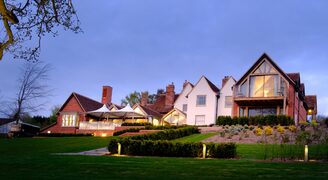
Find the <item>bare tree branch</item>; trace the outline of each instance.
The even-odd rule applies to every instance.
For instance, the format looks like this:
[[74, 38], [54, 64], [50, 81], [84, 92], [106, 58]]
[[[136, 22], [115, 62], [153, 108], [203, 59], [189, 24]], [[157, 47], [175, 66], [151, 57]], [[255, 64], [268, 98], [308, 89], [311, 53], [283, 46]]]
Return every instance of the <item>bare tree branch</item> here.
[[28, 60], [37, 61], [41, 50], [41, 43], [42, 37], [48, 34], [55, 36], [58, 36], [58, 27], [62, 27], [65, 30], [70, 30], [76, 33], [82, 32], [80, 26], [79, 20], [76, 14], [76, 12], [72, 4], [71, 0], [19, 0], [21, 1], [13, 0], [0, 0], [0, 17], [6, 30], [4, 34], [0, 34], [7, 40], [1, 40], [0, 36], [0, 61], [6, 51], [12, 54], [14, 58], [24, 59]]

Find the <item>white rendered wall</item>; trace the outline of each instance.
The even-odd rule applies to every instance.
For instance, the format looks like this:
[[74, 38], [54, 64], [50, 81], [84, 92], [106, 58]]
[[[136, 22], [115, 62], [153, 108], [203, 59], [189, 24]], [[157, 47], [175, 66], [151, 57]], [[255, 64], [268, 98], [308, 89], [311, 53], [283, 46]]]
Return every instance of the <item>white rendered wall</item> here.
[[[182, 91], [177, 99], [174, 104], [174, 108], [178, 109], [182, 111], [183, 111], [183, 104], [188, 104], [188, 98], [186, 97], [190, 92], [192, 90], [192, 86], [188, 83], [185, 88], [184, 87]], [[187, 113], [186, 111], [185, 113]], [[187, 108], [188, 110], [188, 107]]]
[[233, 94], [232, 87], [234, 86], [235, 82], [236, 81], [232, 78], [230, 78], [226, 83], [224, 87], [220, 90], [220, 97], [218, 101], [218, 116], [231, 116], [232, 114], [232, 106], [228, 108], [226, 107], [225, 106], [225, 97], [228, 96], [232, 96]]
[[[187, 120], [187, 124], [190, 125], [195, 125], [195, 116], [198, 115], [205, 115], [205, 123], [203, 124], [196, 124], [199, 125], [206, 125], [215, 124], [216, 116], [217, 100], [216, 93], [212, 90], [204, 77], [202, 77], [198, 83], [195, 86], [188, 96], [188, 101]], [[198, 106], [196, 105], [197, 95], [206, 95], [206, 105], [204, 106]]]

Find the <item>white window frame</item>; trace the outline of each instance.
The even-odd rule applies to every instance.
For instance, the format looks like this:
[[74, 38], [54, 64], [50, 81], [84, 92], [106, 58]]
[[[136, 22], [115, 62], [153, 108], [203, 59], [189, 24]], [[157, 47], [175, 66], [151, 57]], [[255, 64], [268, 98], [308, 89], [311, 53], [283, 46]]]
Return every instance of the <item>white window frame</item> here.
[[182, 110], [183, 112], [187, 112], [188, 108], [188, 104], [183, 104], [182, 106]]
[[[225, 96], [225, 108], [232, 108], [233, 104], [233, 100], [232, 96]], [[227, 102], [230, 102], [226, 100], [228, 99], [226, 98], [231, 98], [230, 104], [228, 106]]]

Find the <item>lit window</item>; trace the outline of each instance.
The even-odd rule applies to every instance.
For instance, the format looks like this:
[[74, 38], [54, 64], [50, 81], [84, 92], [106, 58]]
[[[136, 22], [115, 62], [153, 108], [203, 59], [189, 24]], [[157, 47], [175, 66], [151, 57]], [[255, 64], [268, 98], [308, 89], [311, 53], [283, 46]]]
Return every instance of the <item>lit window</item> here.
[[251, 76], [250, 79], [250, 97], [268, 97], [277, 96], [278, 92], [278, 76], [276, 75], [269, 75], [267, 76]]
[[225, 108], [231, 108], [233, 103], [232, 98], [232, 96], [225, 96]]
[[206, 95], [197, 95], [197, 100], [196, 105], [199, 106], [205, 106], [206, 104]]
[[77, 114], [63, 114], [62, 117], [62, 127], [76, 127], [78, 123], [78, 118]]
[[183, 112], [187, 112], [187, 104], [183, 104]]

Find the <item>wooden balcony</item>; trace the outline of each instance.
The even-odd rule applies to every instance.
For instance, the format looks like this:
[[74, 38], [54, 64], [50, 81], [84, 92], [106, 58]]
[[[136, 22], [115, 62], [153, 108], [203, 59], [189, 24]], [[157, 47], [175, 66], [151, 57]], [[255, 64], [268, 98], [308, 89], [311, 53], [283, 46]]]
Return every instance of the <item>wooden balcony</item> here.
[[234, 98], [234, 102], [241, 106], [266, 106], [279, 105], [283, 105], [285, 97], [283, 96], [264, 97], [245, 97], [239, 96]]

